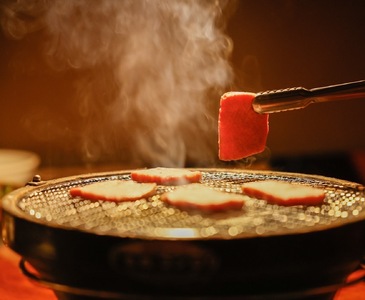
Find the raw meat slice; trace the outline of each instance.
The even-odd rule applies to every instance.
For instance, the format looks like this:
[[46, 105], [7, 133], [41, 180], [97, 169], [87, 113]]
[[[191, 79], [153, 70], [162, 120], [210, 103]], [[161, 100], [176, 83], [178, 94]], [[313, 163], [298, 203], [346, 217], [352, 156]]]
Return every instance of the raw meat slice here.
[[131, 177], [134, 181], [147, 183], [148, 182], [153, 182], [162, 185], [181, 185], [189, 183], [198, 182], [201, 180], [202, 175], [200, 171], [192, 171], [187, 169], [171, 168], [167, 168], [160, 167], [156, 168], [147, 169], [132, 171], [131, 173]]
[[309, 186], [298, 184], [293, 183], [276, 181], [272, 180], [268, 180], [264, 181], [261, 181], [245, 183], [242, 188], [242, 190], [246, 195], [260, 199], [266, 200], [269, 203], [281, 205], [285, 206], [300, 205], [318, 205], [322, 204], [325, 198], [325, 192], [321, 189]]
[[269, 128], [268, 122], [269, 118], [268, 114], [260, 114], [255, 112], [252, 107], [252, 103], [256, 94], [241, 92], [228, 92], [221, 97], [219, 115], [218, 130], [219, 158], [225, 161], [238, 160], [261, 152], [265, 149]]
[[244, 202], [245, 196], [240, 194], [227, 193], [216, 190], [202, 184], [198, 183], [191, 183], [193, 184], [182, 186], [177, 188], [173, 191], [165, 193], [161, 195], [161, 200], [174, 206], [182, 208], [190, 208], [197, 209], [205, 211], [214, 211], [235, 210], [242, 209]]
[[94, 200], [98, 200], [113, 201], [117, 202], [122, 201], [132, 201], [151, 196], [155, 194], [157, 185], [154, 183], [138, 183], [131, 181], [113, 180], [109, 180], [111, 181], [106, 181], [94, 183], [85, 186], [79, 187], [75, 187], [70, 189], [70, 194], [74, 197], [79, 196], [85, 199]]

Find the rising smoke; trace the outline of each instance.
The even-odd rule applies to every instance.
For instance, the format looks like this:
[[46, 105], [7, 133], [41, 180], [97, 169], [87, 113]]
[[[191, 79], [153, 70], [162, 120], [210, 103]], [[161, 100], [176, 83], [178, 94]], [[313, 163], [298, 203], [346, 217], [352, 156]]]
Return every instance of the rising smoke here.
[[84, 120], [84, 131], [81, 135], [80, 146], [86, 161], [98, 162], [107, 157], [122, 161], [127, 161], [146, 166], [158, 166], [211, 165], [217, 160], [217, 116], [220, 95], [234, 78], [228, 59], [232, 47], [230, 40], [224, 33], [225, 13], [229, 0], [51, 0], [11, 0], [3, 2], [2, 26], [8, 37], [20, 39], [35, 31], [44, 31], [44, 57], [54, 69], [65, 69], [90, 70], [77, 83], [80, 118]]

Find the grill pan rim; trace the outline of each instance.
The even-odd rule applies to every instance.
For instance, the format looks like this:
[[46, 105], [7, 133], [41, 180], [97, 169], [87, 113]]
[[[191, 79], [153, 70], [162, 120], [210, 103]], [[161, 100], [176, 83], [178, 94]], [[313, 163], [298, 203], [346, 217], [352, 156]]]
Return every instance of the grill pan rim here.
[[[365, 220], [365, 208], [360, 212], [358, 216], [342, 219], [337, 219], [328, 224], [317, 224], [309, 228], [299, 227], [292, 231], [288, 229], [286, 232], [280, 231], [272, 231], [261, 234], [255, 234], [221, 237], [223, 236], [214, 236], [204, 237], [200, 236], [188, 237], [172, 237], [143, 234], [143, 236], [132, 234], [114, 234], [107, 232], [96, 232], [95, 230], [58, 224], [49, 222], [45, 224], [43, 220], [37, 218], [26, 213], [18, 207], [18, 201], [31, 192], [41, 191], [46, 188], [78, 181], [96, 180], [102, 178], [110, 177], [111, 179], [115, 176], [125, 176], [137, 169], [122, 170], [109, 172], [86, 173], [88, 174], [64, 177], [45, 181], [27, 183], [25, 187], [20, 188], [11, 192], [3, 198], [0, 208], [7, 217], [2, 219], [2, 227], [7, 228], [6, 222], [11, 222], [14, 217], [25, 221], [52, 228], [68, 231], [78, 231], [89, 234], [122, 238], [129, 238], [145, 240], [155, 240], [168, 241], [181, 240], [185, 241], [204, 240], [223, 240], [255, 238], [304, 234], [314, 232], [323, 231], [343, 226], [349, 224], [361, 222]], [[231, 173], [254, 175], [261, 175], [267, 177], [275, 176], [276, 177], [301, 178], [307, 180], [312, 180], [324, 182], [339, 186], [343, 186], [344, 189], [352, 189], [358, 191], [363, 191], [365, 187], [361, 184], [349, 181], [325, 176], [290, 172], [284, 172], [261, 170], [228, 169], [224, 168], [188, 168], [187, 170], [206, 172]]]

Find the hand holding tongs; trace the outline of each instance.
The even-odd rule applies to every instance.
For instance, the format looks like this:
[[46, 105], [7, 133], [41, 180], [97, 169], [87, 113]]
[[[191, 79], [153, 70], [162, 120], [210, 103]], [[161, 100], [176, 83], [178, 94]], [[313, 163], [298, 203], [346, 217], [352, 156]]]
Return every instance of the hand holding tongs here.
[[258, 113], [271, 113], [303, 108], [312, 103], [361, 98], [365, 98], [365, 80], [361, 80], [359, 81], [323, 87], [315, 88], [310, 90], [300, 87], [290, 88], [286, 89], [261, 92], [256, 95], [252, 105], [254, 110]]

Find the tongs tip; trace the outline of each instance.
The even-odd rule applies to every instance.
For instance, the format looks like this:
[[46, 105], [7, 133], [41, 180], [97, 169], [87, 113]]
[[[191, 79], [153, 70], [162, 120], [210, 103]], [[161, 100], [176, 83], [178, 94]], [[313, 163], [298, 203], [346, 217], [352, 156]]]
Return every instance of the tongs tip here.
[[323, 102], [348, 99], [361, 98], [365, 98], [365, 80], [361, 80], [359, 81], [346, 83], [317, 88], [309, 90], [302, 87], [297, 87], [277, 90], [273, 90], [257, 93], [252, 104], [253, 108], [256, 112], [261, 114], [266, 113], [272, 113], [298, 109], [304, 108], [310, 104], [316, 102]]

